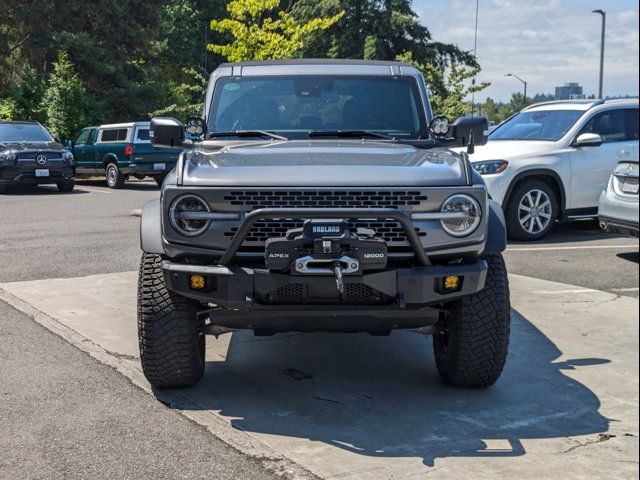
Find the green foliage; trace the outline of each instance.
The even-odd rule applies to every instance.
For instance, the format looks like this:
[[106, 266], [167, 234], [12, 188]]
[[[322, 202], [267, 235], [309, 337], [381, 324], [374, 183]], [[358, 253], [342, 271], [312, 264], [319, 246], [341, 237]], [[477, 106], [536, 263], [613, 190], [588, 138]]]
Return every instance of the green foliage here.
[[315, 32], [327, 29], [336, 23], [343, 15], [342, 11], [330, 17], [318, 17], [305, 22], [299, 21], [287, 11], [281, 10], [274, 12], [278, 7], [281, 0], [231, 0], [227, 6], [230, 18], [211, 21], [211, 29], [218, 32], [225, 32], [233, 36], [233, 41], [224, 45], [216, 44], [207, 45], [210, 50], [225, 57], [229, 61], [280, 59], [293, 58], [303, 49], [305, 38]]
[[16, 106], [15, 101], [11, 98], [0, 98], [0, 120], [12, 120], [18, 118], [15, 113], [16, 111]]
[[476, 84], [469, 84], [469, 80], [475, 77], [481, 70], [477, 67], [467, 67], [454, 60], [450, 61], [448, 66], [443, 68], [427, 63], [422, 63], [414, 59], [411, 52], [397, 56], [397, 60], [409, 62], [421, 71], [429, 88], [432, 109], [435, 115], [443, 115], [452, 120], [471, 112], [471, 102], [469, 97], [474, 93], [480, 92], [489, 86], [489, 82], [483, 82]]
[[47, 118], [46, 125], [54, 135], [63, 140], [72, 138], [74, 134], [86, 125], [86, 113], [87, 109], [86, 96], [86, 91], [79, 78], [66, 52], [60, 52], [58, 59], [54, 64], [54, 71], [50, 76], [43, 100]]
[[185, 120], [192, 116], [199, 116], [202, 114], [204, 105], [203, 99], [207, 83], [207, 78], [200, 72], [194, 69], [182, 69], [185, 76], [184, 82], [178, 83], [174, 83], [169, 86], [169, 96], [172, 100], [171, 104], [163, 108], [154, 111], [149, 114], [151, 117], [156, 116], [170, 116]]

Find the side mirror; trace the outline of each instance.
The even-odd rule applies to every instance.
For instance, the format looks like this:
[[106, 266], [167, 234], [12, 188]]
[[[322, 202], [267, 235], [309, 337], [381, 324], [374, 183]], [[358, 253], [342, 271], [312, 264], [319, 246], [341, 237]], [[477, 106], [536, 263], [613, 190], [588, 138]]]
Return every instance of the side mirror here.
[[595, 133], [583, 133], [576, 138], [572, 144], [572, 146], [577, 148], [582, 147], [595, 147], [600, 146], [603, 142], [602, 138], [599, 134]]
[[69, 139], [65, 142], [65, 146], [69, 148], [69, 149], [73, 149], [74, 143], [72, 142], [74, 141]]
[[473, 153], [473, 145], [485, 145], [487, 142], [487, 137], [483, 134], [488, 128], [488, 121], [486, 117], [482, 116], [466, 116], [464, 117], [459, 117], [452, 125], [452, 135], [456, 142], [456, 146], [461, 147], [469, 147], [469, 153]]
[[154, 147], [167, 148], [178, 148], [184, 146], [185, 131], [184, 124], [177, 119], [172, 117], [154, 117], [151, 121], [149, 135], [151, 143]]

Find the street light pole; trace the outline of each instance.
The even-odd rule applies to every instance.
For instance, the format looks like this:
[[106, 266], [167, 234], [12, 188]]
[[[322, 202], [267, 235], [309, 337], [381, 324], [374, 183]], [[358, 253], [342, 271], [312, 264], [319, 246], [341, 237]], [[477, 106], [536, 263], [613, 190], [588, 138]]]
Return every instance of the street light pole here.
[[600, 59], [599, 82], [599, 89], [598, 98], [601, 99], [603, 98], [603, 82], [604, 60], [605, 32], [606, 18], [606, 12], [600, 9], [592, 11], [592, 13], [596, 13], [602, 16], [601, 38]]
[[509, 73], [504, 76], [511, 77], [513, 77], [523, 83], [524, 87], [524, 95], [523, 104], [526, 108], [527, 102], [527, 82], [515, 74]]

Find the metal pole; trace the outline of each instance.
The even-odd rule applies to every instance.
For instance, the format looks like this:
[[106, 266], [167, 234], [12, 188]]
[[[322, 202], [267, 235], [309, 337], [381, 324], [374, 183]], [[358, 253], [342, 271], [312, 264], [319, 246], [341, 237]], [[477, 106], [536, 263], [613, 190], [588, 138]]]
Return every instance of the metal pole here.
[[602, 16], [601, 39], [600, 58], [599, 81], [598, 98], [601, 99], [603, 98], [603, 83], [604, 61], [605, 33], [606, 19], [606, 12], [602, 10], [595, 10], [591, 13], [597, 13]]

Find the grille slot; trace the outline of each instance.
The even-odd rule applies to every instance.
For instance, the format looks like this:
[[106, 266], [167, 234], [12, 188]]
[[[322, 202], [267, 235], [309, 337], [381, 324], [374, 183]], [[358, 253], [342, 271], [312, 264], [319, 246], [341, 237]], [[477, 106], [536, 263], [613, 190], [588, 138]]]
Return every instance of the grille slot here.
[[[262, 300], [268, 303], [278, 304], [281, 303], [312, 303], [315, 301], [322, 303], [329, 301], [334, 303], [338, 299], [326, 299], [328, 298], [316, 299], [312, 298], [307, 295], [305, 285], [301, 283], [290, 283], [280, 287], [268, 295], [268, 297]], [[377, 291], [364, 283], [347, 283], [345, 287], [344, 293], [341, 301], [345, 303], [377, 304], [390, 302], [391, 298]]]
[[[426, 192], [409, 190], [361, 190], [268, 190], [263, 191], [232, 191], [225, 194], [223, 198], [225, 202], [243, 211], [249, 212], [261, 208], [390, 208], [404, 210], [409, 210], [424, 203], [427, 199]], [[246, 237], [244, 245], [251, 247], [262, 246], [267, 239], [284, 236], [288, 230], [302, 227], [303, 221], [288, 219], [271, 219], [256, 222]], [[350, 229], [365, 228], [375, 230], [377, 238], [384, 239], [391, 247], [408, 247], [409, 243], [402, 227], [397, 222], [388, 220], [358, 220], [349, 222]], [[238, 227], [232, 227], [223, 233], [225, 237], [233, 237], [237, 231]], [[425, 237], [427, 233], [416, 228], [419, 237]]]
[[225, 201], [235, 206], [247, 207], [247, 211], [263, 208], [310, 208], [314, 207], [327, 208], [396, 208], [416, 206], [428, 199], [424, 192], [416, 191], [304, 191], [300, 190], [292, 191], [233, 191], [223, 197]]

